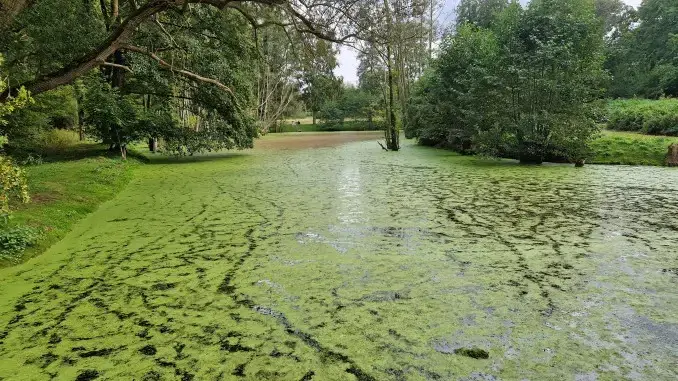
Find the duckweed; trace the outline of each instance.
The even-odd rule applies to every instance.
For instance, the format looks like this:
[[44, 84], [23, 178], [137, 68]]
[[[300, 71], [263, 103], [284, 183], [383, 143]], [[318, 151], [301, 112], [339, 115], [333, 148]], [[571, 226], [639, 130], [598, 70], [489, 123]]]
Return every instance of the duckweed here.
[[675, 363], [678, 344], [677, 246], [678, 172], [665, 168], [540, 166], [526, 167], [507, 162], [461, 157], [442, 151], [407, 145], [398, 153], [383, 152], [371, 141], [315, 149], [271, 150], [160, 161], [142, 167], [128, 188], [76, 226], [70, 234], [42, 255], [20, 266], [0, 270], [0, 380], [352, 380], [677, 379]]

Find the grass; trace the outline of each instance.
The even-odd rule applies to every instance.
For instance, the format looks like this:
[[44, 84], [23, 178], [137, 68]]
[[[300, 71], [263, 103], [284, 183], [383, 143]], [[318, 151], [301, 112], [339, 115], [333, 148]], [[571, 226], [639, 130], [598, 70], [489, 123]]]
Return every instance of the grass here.
[[[139, 161], [132, 159], [124, 162], [115, 156], [108, 156], [102, 146], [94, 144], [82, 144], [68, 154], [65, 161], [61, 155], [44, 159], [51, 162], [25, 167], [32, 201], [25, 205], [18, 205], [10, 221], [10, 226], [27, 226], [35, 228], [41, 234], [36, 244], [30, 247], [19, 257], [1, 260], [0, 268], [23, 261], [40, 254], [63, 237], [77, 221], [94, 211], [100, 204], [112, 198], [131, 180], [135, 168], [139, 165]], [[80, 156], [74, 156], [76, 152]]]
[[599, 138], [592, 142], [591, 147], [594, 153], [593, 158], [590, 162], [592, 164], [608, 164], [661, 166], [665, 164], [665, 158], [668, 150], [668, 146], [673, 143], [678, 143], [678, 137], [653, 136], [630, 132], [623, 132], [604, 130]]

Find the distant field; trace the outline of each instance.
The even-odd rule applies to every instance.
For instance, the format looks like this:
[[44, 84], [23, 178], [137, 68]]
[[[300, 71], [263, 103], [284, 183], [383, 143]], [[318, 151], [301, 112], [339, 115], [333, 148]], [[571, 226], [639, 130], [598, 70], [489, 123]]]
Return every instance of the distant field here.
[[291, 125], [297, 121], [298, 121], [303, 125], [312, 125], [313, 123], [313, 119], [310, 115], [306, 117], [300, 118], [291, 118], [281, 121], [285, 125]]

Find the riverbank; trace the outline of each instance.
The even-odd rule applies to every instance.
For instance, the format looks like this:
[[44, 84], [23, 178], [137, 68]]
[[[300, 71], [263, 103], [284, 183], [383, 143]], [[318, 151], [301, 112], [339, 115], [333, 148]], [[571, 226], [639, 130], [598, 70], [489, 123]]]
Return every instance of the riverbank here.
[[113, 198], [132, 179], [134, 170], [138, 167], [140, 162], [133, 158], [125, 162], [120, 160], [116, 155], [109, 155], [103, 146], [95, 144], [85, 144], [78, 147], [68, 156], [46, 158], [53, 161], [24, 167], [27, 174], [31, 199], [30, 203], [18, 206], [10, 221], [8, 230], [25, 229], [38, 239], [25, 250], [15, 251], [10, 248], [0, 252], [0, 268], [23, 262], [42, 253], [49, 247], [63, 238], [71, 229], [74, 224], [95, 210], [100, 204]]
[[656, 136], [646, 135], [638, 133], [603, 130], [600, 137], [592, 142], [591, 147], [593, 153], [593, 157], [588, 163], [593, 164], [626, 165], [665, 166], [666, 155], [670, 144], [674, 143], [678, 143], [678, 137]]

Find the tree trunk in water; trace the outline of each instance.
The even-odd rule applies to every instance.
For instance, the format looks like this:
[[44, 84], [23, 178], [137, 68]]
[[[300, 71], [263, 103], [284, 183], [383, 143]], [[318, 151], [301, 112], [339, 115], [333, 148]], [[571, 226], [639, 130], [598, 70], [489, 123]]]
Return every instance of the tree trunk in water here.
[[[389, 114], [388, 119], [388, 123], [385, 134], [386, 140], [386, 148], [392, 151], [399, 151], [399, 135], [397, 129], [394, 108], [394, 94], [393, 87], [394, 85], [393, 76], [392, 48], [390, 40], [386, 42], [387, 54], [386, 60], [388, 79], [388, 110]], [[383, 0], [385, 10], [387, 18], [387, 32], [390, 37], [392, 34], [392, 26], [393, 22], [390, 7], [388, 0]]]
[[386, 128], [387, 131], [386, 136], [386, 144], [388, 149], [394, 151], [399, 151], [399, 138], [396, 123], [394, 108], [393, 75], [392, 71], [390, 46], [387, 46], [388, 66], [388, 76], [389, 98], [389, 116], [388, 125]]

